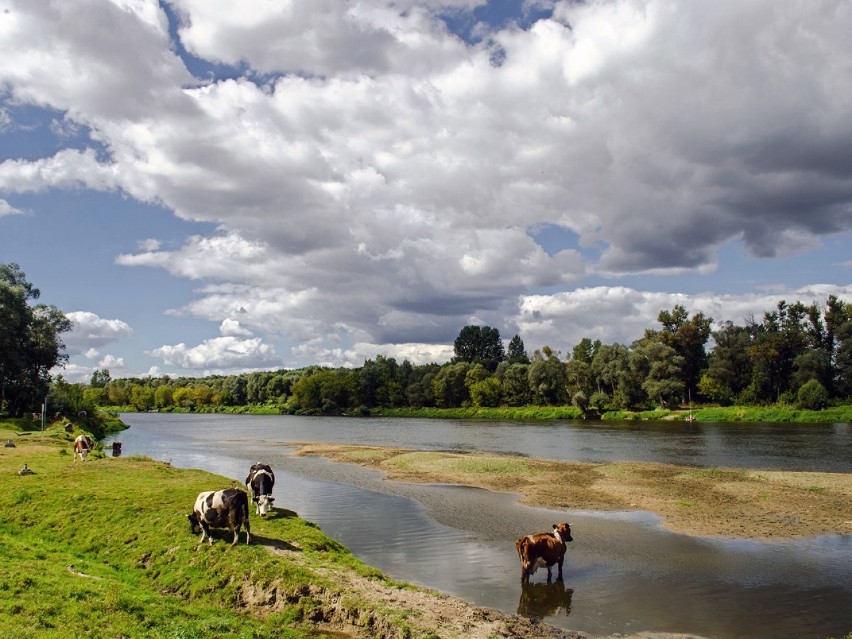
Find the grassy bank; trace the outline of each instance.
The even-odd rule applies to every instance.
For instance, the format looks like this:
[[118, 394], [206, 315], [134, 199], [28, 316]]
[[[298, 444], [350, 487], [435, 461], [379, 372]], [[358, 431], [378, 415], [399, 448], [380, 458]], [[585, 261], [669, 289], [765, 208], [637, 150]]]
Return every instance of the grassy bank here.
[[583, 412], [575, 407], [571, 406], [524, 406], [522, 407], [502, 407], [426, 408], [382, 408], [372, 409], [371, 414], [379, 416], [460, 419], [473, 419], [527, 421], [564, 419], [583, 419]]
[[[568, 636], [525, 621], [474, 608], [454, 599], [396, 582], [365, 564], [315, 526], [286, 509], [286, 493], [279, 497], [280, 507], [267, 519], [251, 516], [252, 544], [230, 548], [228, 531], [214, 532], [214, 546], [198, 545], [198, 535], [191, 535], [186, 517], [199, 491], [230, 487], [236, 482], [201, 471], [179, 469], [143, 457], [111, 458], [98, 451], [85, 462], [72, 462], [69, 434], [63, 429], [24, 433], [16, 423], [0, 423], [0, 438], [15, 444], [0, 449], [0, 637], [83, 638], [149, 637], [158, 639], [283, 638], [360, 636], [371, 637], [485, 637], [502, 633], [514, 636]], [[19, 475], [25, 463], [34, 474]]]
[[[789, 406], [777, 405], [764, 407], [759, 406], [747, 407], [738, 406], [698, 408], [692, 411], [686, 410], [608, 411], [598, 417], [603, 421], [629, 420], [634, 421], [685, 421], [690, 414], [699, 422], [771, 422], [794, 423], [852, 423], [852, 406], [838, 406], [819, 411], [800, 410]], [[380, 416], [459, 419], [505, 420], [509, 421], [578, 420], [584, 419], [584, 413], [574, 406], [526, 406], [522, 407], [499, 407], [491, 408], [477, 407], [455, 408], [389, 408], [373, 409], [372, 414]]]

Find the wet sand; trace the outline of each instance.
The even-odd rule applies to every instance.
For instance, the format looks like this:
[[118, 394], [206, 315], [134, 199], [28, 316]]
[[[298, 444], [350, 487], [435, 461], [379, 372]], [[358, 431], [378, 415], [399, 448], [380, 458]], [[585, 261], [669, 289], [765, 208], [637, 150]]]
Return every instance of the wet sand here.
[[[551, 517], [563, 511], [602, 511], [639, 519], [659, 518], [662, 526], [672, 531], [697, 536], [765, 540], [852, 534], [852, 474], [692, 468], [661, 464], [626, 462], [591, 464], [528, 459], [523, 457], [426, 452], [392, 448], [310, 443], [297, 445], [294, 456], [321, 456], [339, 463], [323, 464], [322, 477], [381, 492], [404, 495], [419, 500], [436, 520], [459, 529], [475, 531], [487, 538], [504, 538], [529, 533], [532, 517]], [[475, 487], [506, 494], [499, 519], [483, 511], [482, 500], [477, 499], [475, 491], [461, 491], [448, 501], [445, 491], [429, 491], [429, 483]], [[549, 513], [527, 508], [523, 505], [556, 511]], [[493, 508], [494, 499], [488, 499], [486, 508]], [[358, 472], [366, 468], [376, 471], [370, 473]], [[385, 477], [398, 481], [384, 482]]]

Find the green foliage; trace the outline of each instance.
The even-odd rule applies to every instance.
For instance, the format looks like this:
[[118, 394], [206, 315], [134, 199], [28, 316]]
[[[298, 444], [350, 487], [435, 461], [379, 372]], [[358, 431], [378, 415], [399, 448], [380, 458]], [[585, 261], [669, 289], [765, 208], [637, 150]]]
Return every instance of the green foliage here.
[[39, 410], [47, 393], [50, 381], [49, 370], [67, 360], [60, 334], [71, 330], [71, 322], [55, 307], [42, 304], [29, 304], [40, 297], [40, 291], [27, 281], [26, 276], [17, 264], [0, 264], [0, 411], [15, 416]]
[[576, 407], [570, 406], [543, 406], [499, 407], [495, 408], [470, 406], [463, 408], [401, 408], [376, 410], [373, 414], [392, 417], [413, 417], [443, 419], [471, 419], [524, 421], [567, 420], [583, 419], [584, 413]]
[[800, 408], [808, 410], [822, 410], [828, 406], [828, 393], [822, 384], [815, 379], [812, 379], [799, 389], [797, 396], [797, 403]]
[[[468, 325], [462, 328], [454, 343], [455, 362], [481, 363], [492, 372], [500, 362], [506, 357], [498, 329], [487, 326]], [[519, 347], [523, 350], [522, 341]], [[516, 351], [515, 356], [519, 356]]]
[[499, 380], [493, 377], [488, 378], [475, 382], [471, 385], [469, 390], [473, 404], [478, 407], [495, 407], [500, 405], [501, 393], [501, 385]]
[[530, 365], [528, 374], [529, 384], [534, 403], [538, 405], [563, 405], [568, 403], [568, 398], [566, 384], [567, 380], [565, 366], [556, 356], [551, 354], [545, 359], [538, 359]]
[[520, 336], [517, 334], [510, 340], [506, 356], [507, 361], [511, 364], [519, 363], [522, 364], [528, 364], [530, 361], [526, 351], [524, 343]]

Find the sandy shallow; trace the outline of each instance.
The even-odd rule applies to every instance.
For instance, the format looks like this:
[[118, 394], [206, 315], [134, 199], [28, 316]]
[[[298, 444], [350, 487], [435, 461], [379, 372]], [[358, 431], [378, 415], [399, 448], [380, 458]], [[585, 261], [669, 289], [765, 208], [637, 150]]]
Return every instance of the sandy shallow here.
[[[339, 463], [323, 464], [321, 472], [306, 465], [299, 472], [322, 473], [321, 477], [369, 489], [418, 499], [439, 522], [497, 539], [529, 532], [532, 517], [541, 517], [546, 530], [553, 511], [605, 511], [638, 518], [660, 517], [661, 525], [673, 531], [697, 536], [768, 540], [852, 533], [852, 474], [737, 470], [729, 469], [699, 469], [661, 464], [625, 462], [590, 464], [537, 460], [522, 457], [426, 452], [392, 448], [310, 443], [296, 446], [294, 456], [321, 456]], [[480, 500], [474, 491], [463, 491], [449, 500], [445, 491], [428, 490], [428, 483], [470, 486], [506, 494], [499, 519], [483, 509], [494, 509], [494, 499]], [[363, 473], [364, 467], [378, 472]], [[539, 512], [524, 505], [546, 510]]]

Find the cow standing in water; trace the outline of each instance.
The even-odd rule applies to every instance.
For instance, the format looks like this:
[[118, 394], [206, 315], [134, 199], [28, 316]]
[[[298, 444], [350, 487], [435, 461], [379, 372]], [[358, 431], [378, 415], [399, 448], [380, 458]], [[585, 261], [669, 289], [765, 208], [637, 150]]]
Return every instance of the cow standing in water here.
[[237, 545], [240, 527], [244, 526], [246, 533], [246, 544], [250, 544], [250, 532], [248, 502], [247, 494], [242, 489], [230, 488], [225, 490], [201, 492], [196, 499], [193, 513], [189, 514], [190, 529], [193, 534], [197, 532], [197, 526], [202, 530], [201, 543], [207, 538], [211, 546], [213, 542], [209, 528], [228, 528], [233, 534], [232, 546]]
[[94, 443], [91, 437], [85, 434], [81, 434], [74, 440], [74, 456], [73, 461], [76, 462], [77, 456], [79, 454], [82, 461], [86, 461], [89, 453], [94, 447]]
[[516, 547], [521, 563], [521, 576], [522, 582], [528, 582], [530, 577], [541, 567], [547, 567], [548, 573], [548, 583], [552, 578], [551, 568], [554, 564], [558, 565], [558, 579], [562, 579], [562, 573], [564, 558], [567, 547], [567, 542], [573, 541], [570, 526], [567, 522], [560, 524], [554, 524], [552, 532], [525, 536], [516, 540]]
[[245, 484], [252, 500], [256, 505], [256, 514], [263, 517], [272, 509], [272, 503], [274, 499], [272, 496], [272, 491], [275, 481], [274, 473], [269, 465], [261, 463], [257, 463], [251, 466], [249, 473], [245, 480]]

